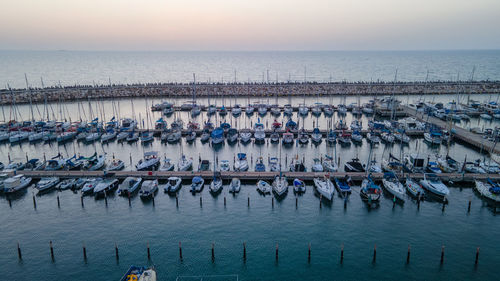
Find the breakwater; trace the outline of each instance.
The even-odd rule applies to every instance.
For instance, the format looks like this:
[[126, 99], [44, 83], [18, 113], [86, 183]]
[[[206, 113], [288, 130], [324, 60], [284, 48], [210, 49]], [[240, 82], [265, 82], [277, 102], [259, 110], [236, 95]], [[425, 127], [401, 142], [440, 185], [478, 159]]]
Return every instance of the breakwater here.
[[196, 90], [196, 97], [233, 97], [237, 96], [268, 97], [277, 96], [281, 97], [296, 96], [355, 95], [388, 95], [394, 93], [400, 95], [445, 94], [500, 94], [500, 81], [475, 81], [471, 82], [401, 82], [394, 83], [386, 82], [369, 83], [365, 82], [305, 83], [202, 83], [161, 83], [118, 85], [99, 85], [95, 86], [87, 85], [64, 87], [56, 87], [25, 89], [0, 90], [0, 104], [23, 103], [28, 103], [30, 99], [34, 102], [41, 102], [68, 101], [92, 99], [127, 98], [140, 97], [161, 98], [181, 97], [190, 98]]

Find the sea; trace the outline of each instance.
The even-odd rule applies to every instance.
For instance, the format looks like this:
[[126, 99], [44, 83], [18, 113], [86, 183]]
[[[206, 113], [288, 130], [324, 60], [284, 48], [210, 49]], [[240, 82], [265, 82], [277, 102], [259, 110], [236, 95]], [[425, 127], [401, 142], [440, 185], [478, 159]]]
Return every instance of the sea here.
[[[241, 192], [235, 195], [229, 194], [227, 181], [221, 194], [212, 197], [207, 188], [193, 196], [189, 191], [190, 180], [185, 180], [178, 195], [178, 206], [174, 197], [159, 191], [153, 203], [134, 196], [129, 200], [113, 194], [106, 200], [86, 196], [82, 206], [79, 192], [55, 191], [40, 196], [32, 186], [13, 197], [0, 196], [0, 273], [5, 280], [119, 280], [130, 265], [154, 266], [161, 280], [497, 280], [496, 264], [500, 262], [498, 236], [498, 211], [475, 193], [471, 183], [445, 182], [450, 188], [447, 205], [432, 197], [419, 204], [409, 196], [404, 204], [393, 204], [392, 197], [384, 196], [378, 207], [371, 207], [362, 201], [356, 186], [347, 201], [335, 194], [332, 202], [321, 201], [310, 181], [305, 194], [295, 195], [291, 188], [285, 198], [259, 195], [254, 182], [243, 182]], [[190, 82], [194, 72], [200, 81], [268, 81], [317, 81], [353, 81], [393, 81], [396, 72], [398, 81], [425, 81], [428, 72], [428, 80], [469, 80], [474, 72], [473, 80], [498, 80], [500, 76], [500, 51], [310, 52], [85, 52], [63, 51], [0, 51], [0, 80], [12, 87], [25, 88], [25, 72], [30, 86], [41, 86], [40, 76], [45, 86], [60, 85], [150, 82]], [[365, 139], [361, 145], [342, 146], [323, 143], [284, 147], [279, 144], [225, 144], [217, 150], [197, 139], [194, 143], [162, 144], [158, 138], [149, 145], [110, 142], [87, 144], [75, 141], [60, 145], [53, 143], [0, 144], [0, 162], [24, 161], [28, 158], [48, 159], [60, 154], [64, 156], [101, 154], [125, 160], [125, 170], [132, 170], [145, 152], [154, 151], [176, 163], [182, 153], [192, 157], [196, 168], [200, 159], [210, 160], [213, 169], [214, 159], [234, 161], [236, 153], [247, 153], [252, 171], [257, 157], [279, 157], [284, 168], [295, 157], [302, 158], [309, 170], [315, 158], [324, 158], [326, 154], [340, 158], [340, 171], [344, 163], [355, 157], [366, 163], [370, 154], [379, 163], [390, 154], [400, 158], [413, 152], [432, 159], [437, 155], [451, 155], [457, 160], [488, 160], [488, 156], [482, 151], [458, 142], [429, 147], [421, 138], [413, 137], [408, 146], [379, 144], [371, 150]], [[151, 104], [167, 100], [181, 105], [185, 99], [119, 99], [96, 102], [69, 102], [48, 104], [50, 115], [69, 120], [90, 119], [89, 105], [101, 119], [109, 120], [112, 116], [135, 117], [143, 128], [152, 127], [161, 114], [149, 112]], [[212, 117], [212, 122], [227, 122], [237, 128], [248, 128], [259, 121], [270, 127], [274, 117], [245, 116], [244, 112], [240, 117]], [[295, 113], [293, 119], [306, 128], [326, 129], [329, 122], [337, 122], [340, 116], [299, 118]], [[212, 99], [217, 104], [275, 103], [274, 98], [239, 98]], [[446, 102], [455, 99], [455, 95], [398, 96], [403, 103], [419, 100]], [[459, 126], [493, 128], [500, 125], [500, 121], [486, 121], [474, 118]], [[170, 124], [175, 118], [202, 123], [209, 119], [204, 113], [193, 119], [185, 111], [165, 119]], [[305, 103], [340, 103], [341, 97], [307, 97]], [[19, 112], [28, 120], [31, 111], [28, 105], [19, 105]], [[305, 102], [297, 97], [289, 101], [285, 98], [278, 99], [279, 104]], [[478, 95], [476, 99], [488, 101], [499, 99], [494, 95]], [[365, 129], [371, 117], [363, 115], [361, 120]], [[36, 116], [45, 109], [40, 103], [34, 110]], [[358, 97], [348, 96], [346, 102], [357, 102]], [[51, 258], [49, 241], [53, 244], [54, 259]], [[374, 97], [360, 97], [361, 104]], [[354, 117], [349, 113], [346, 118], [348, 125]], [[18, 259], [18, 242], [22, 253], [22, 259]], [[115, 244], [119, 250], [119, 260], [115, 256]], [[87, 259], [83, 258], [83, 244], [86, 248]], [[182, 260], [178, 255], [182, 245]], [[148, 244], [150, 248], [150, 260], [147, 253]], [[247, 258], [243, 258], [244, 244]], [[203, 105], [209, 100], [198, 100]], [[480, 256], [475, 264], [477, 250]]]

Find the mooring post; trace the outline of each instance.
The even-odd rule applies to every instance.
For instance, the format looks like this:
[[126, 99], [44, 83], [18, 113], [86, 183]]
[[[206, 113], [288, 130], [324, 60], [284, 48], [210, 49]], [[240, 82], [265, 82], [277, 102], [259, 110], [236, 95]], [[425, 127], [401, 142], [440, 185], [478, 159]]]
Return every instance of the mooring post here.
[[147, 257], [149, 261], [151, 259], [150, 250], [150, 246], [148, 241], [147, 244]]
[[276, 244], [276, 250], [275, 255], [276, 263], [278, 261], [279, 257], [279, 246], [277, 242]]
[[107, 199], [107, 195], [106, 194], [108, 193], [104, 192], [104, 194], [105, 206], [109, 205], [108, 204]]
[[116, 260], [119, 260], [119, 252], [116, 241], [115, 244], [115, 256]]
[[179, 255], [181, 262], [183, 259], [182, 252], [182, 248], [180, 240], [179, 243]]
[[178, 209], [179, 206], [178, 195], [177, 192], [175, 196], [176, 200], [176, 206]]
[[344, 244], [341, 244], [341, 250], [340, 261], [341, 265], [343, 263], [344, 253]]
[[377, 248], [376, 244], [374, 245], [373, 258], [373, 263], [377, 262], [376, 261], [376, 258]]
[[17, 242], [17, 248], [18, 256], [19, 260], [22, 260], [22, 254], [20, 246], [20, 244], [21, 243]]
[[246, 242], [243, 242], [243, 260], [245, 263], [246, 259]]
[[446, 200], [446, 198], [443, 199], [442, 208], [442, 212], [446, 211], [445, 210]]
[[211, 254], [212, 258], [212, 262], [214, 262], [215, 258], [214, 247], [214, 243], [212, 243]]
[[394, 210], [396, 203], [396, 198], [394, 195], [393, 200], [393, 206], [392, 206]]
[[49, 243], [50, 248], [50, 252], [52, 261], [56, 260], [55, 259], [54, 255], [53, 244], [51, 240]]
[[84, 208], [84, 204], [83, 195], [82, 193], [80, 200], [81, 198], [81, 204], [82, 208]]
[[154, 208], [155, 205], [155, 195], [153, 191], [152, 196], [152, 204]]
[[478, 263], [480, 249], [478, 246], [476, 250], [475, 261], [475, 265], [479, 264]]
[[36, 205], [36, 200], [34, 192], [32, 198], [33, 196], [33, 204], [35, 211], [37, 206]]
[[85, 262], [87, 259], [86, 247], [84, 241], [82, 246], [83, 252], [83, 258]]
[[344, 201], [344, 209], [347, 209], [347, 197], [345, 194]]
[[226, 207], [226, 195], [224, 195], [224, 207]]
[[443, 264], [444, 260], [445, 246], [443, 245], [442, 244], [441, 253], [440, 263]]
[[471, 207], [471, 199], [469, 199], [468, 204], [468, 208], [467, 212], [470, 213]]
[[272, 208], [274, 208], [274, 197], [272, 195]]
[[412, 246], [408, 245], [407, 257], [406, 262], [408, 265], [410, 262], [410, 255], [411, 247]]
[[250, 207], [250, 198], [248, 194], [247, 201], [247, 205], [249, 209]]
[[128, 196], [128, 201], [130, 207], [131, 205], [131, 196], [129, 191]]
[[296, 195], [295, 200], [295, 204], [297, 210], [298, 208], [298, 198]]
[[200, 207], [202, 207], [202, 197], [200, 195], [200, 200], [199, 198], [200, 203]]
[[420, 194], [418, 194], [417, 199], [417, 208], [419, 211], [420, 207], [421, 198]]
[[310, 263], [311, 259], [311, 243], [309, 243], [308, 246], [308, 263]]
[[322, 206], [322, 195], [320, 195], [319, 202], [319, 207], [321, 210]]

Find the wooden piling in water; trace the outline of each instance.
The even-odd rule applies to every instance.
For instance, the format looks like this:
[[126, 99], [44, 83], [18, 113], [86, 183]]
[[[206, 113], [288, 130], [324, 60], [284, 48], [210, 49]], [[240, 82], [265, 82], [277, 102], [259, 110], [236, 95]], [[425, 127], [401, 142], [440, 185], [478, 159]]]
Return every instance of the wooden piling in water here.
[[87, 255], [85, 243], [84, 242], [82, 246], [83, 254], [83, 258], [85, 262], [87, 259]]
[[104, 194], [105, 206], [109, 205], [108, 204], [106, 192], [104, 192]]
[[152, 204], [154, 208], [155, 205], [155, 196], [153, 191], [152, 196]]
[[51, 240], [49, 243], [50, 251], [50, 253], [52, 261], [56, 260], [55, 259], [53, 247], [53, 244]]
[[311, 243], [309, 243], [308, 246], [308, 263], [310, 263], [311, 259]]
[[249, 209], [250, 207], [250, 198], [248, 195], [247, 200], [247, 205]]
[[340, 262], [341, 264], [343, 263], [344, 255], [344, 243], [343, 245], [342, 243], [341, 248]]
[[175, 199], [176, 197], [176, 206], [178, 209], [179, 205], [178, 196], [176, 192]]
[[82, 194], [80, 200], [81, 198], [81, 205], [83, 209], [84, 207], [84, 203], [83, 196]]
[[115, 256], [116, 260], [119, 260], [119, 252], [116, 241], [115, 244]]
[[322, 195], [320, 195], [319, 206], [320, 210], [322, 207]]
[[22, 254], [20, 246], [20, 244], [21, 243], [17, 242], [17, 246], [18, 258], [20, 260], [22, 260]]
[[478, 263], [480, 249], [478, 246], [476, 250], [475, 261], [475, 265], [479, 264]]
[[243, 242], [243, 260], [245, 263], [246, 259], [246, 242]]
[[276, 263], [278, 261], [279, 257], [279, 246], [277, 242], [276, 244], [276, 248], [275, 255]]
[[272, 208], [274, 208], [274, 197], [272, 197]]
[[179, 240], [179, 257], [181, 261], [183, 260], [182, 249], [181, 243]]
[[440, 263], [443, 264], [444, 262], [444, 254], [445, 246], [443, 245], [441, 249], [441, 254]]
[[409, 244], [408, 246], [407, 256], [406, 263], [409, 264], [410, 262], [410, 254], [411, 248]]
[[297, 210], [298, 208], [298, 197], [295, 197], [295, 206]]
[[57, 196], [57, 205], [59, 209], [60, 207], [60, 199], [58, 194]]
[[200, 195], [200, 200], [199, 198], [200, 203], [200, 207], [202, 207], [202, 197]]
[[371, 262], [375, 263], [376, 261], [377, 247], [375, 243], [373, 253], [373, 261]]
[[36, 199], [34, 193], [33, 194], [33, 204], [35, 211], [36, 209], [37, 206], [36, 205]]
[[149, 261], [151, 259], [150, 250], [150, 246], [148, 241], [147, 244], [147, 257]]
[[224, 207], [226, 207], [226, 196], [224, 194]]
[[468, 208], [467, 212], [470, 213], [471, 207], [471, 199], [469, 199], [468, 204]]
[[214, 245], [214, 244], [213, 242], [212, 245], [211, 252], [212, 262], [216, 261], [215, 260]]

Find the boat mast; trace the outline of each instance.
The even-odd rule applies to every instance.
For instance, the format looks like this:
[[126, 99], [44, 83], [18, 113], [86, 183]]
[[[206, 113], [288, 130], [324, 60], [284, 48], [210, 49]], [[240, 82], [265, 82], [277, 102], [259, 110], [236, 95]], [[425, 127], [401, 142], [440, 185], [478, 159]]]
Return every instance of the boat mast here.
[[25, 76], [26, 88], [26, 89], [28, 92], [30, 107], [30, 109], [32, 121], [34, 123], [35, 120], [34, 116], [32, 100], [32, 95], [31, 90], [29, 86], [26, 73], [23, 75]]

